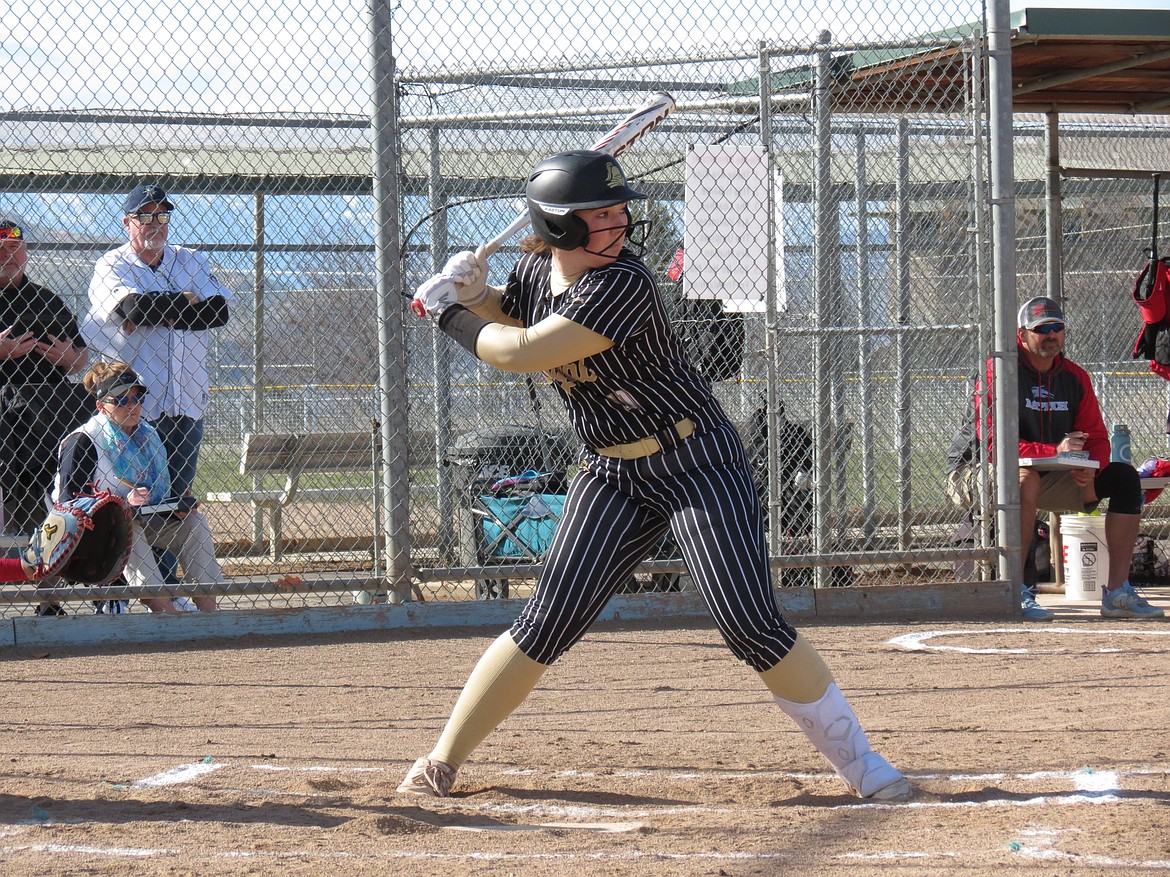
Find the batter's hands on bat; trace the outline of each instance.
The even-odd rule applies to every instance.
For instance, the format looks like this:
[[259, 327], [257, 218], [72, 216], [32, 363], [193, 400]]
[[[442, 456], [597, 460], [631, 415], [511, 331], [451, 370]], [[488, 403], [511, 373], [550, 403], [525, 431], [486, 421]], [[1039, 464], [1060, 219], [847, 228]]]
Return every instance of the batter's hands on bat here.
[[411, 304], [411, 310], [418, 316], [437, 320], [446, 309], [459, 303], [459, 293], [455, 281], [451, 278], [440, 274], [430, 278], [417, 288]]
[[475, 251], [463, 251], [450, 258], [445, 265], [441, 274], [455, 280], [460, 304], [472, 308], [482, 303], [487, 295], [487, 269], [485, 248], [481, 247]]
[[447, 261], [441, 273], [429, 279], [418, 287], [411, 305], [412, 311], [417, 315], [437, 319], [441, 312], [455, 303], [468, 307], [474, 307], [482, 303], [487, 296], [487, 273], [485, 248], [481, 247], [474, 252], [466, 251], [458, 253]]
[[454, 280], [457, 284], [466, 285], [474, 281], [483, 271], [483, 265], [478, 261], [476, 253], [469, 251], [463, 251], [451, 257], [444, 266], [440, 273]]

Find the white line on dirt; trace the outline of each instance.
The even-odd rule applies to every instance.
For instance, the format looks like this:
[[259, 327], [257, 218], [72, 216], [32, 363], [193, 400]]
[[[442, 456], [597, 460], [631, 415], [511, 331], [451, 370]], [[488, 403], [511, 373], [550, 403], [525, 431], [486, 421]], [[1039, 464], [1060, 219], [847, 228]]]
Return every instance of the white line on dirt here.
[[568, 829], [589, 831], [599, 833], [619, 833], [639, 830], [644, 827], [644, 823], [636, 822], [623, 822], [603, 823], [550, 822], [530, 825], [521, 824], [484, 826], [454, 825], [444, 826], [449, 830], [475, 832], [495, 832], [536, 831], [552, 829]]
[[340, 767], [320, 765], [297, 767], [262, 764], [253, 764], [249, 766], [254, 770], [302, 772], [353, 772], [357, 773], [368, 772], [384, 772], [387, 768], [377, 767]]
[[1114, 793], [1120, 791], [1120, 772], [1110, 770], [1102, 771], [1085, 770], [1076, 773], [1073, 778], [1078, 790], [1089, 792], [1108, 793]]
[[57, 844], [30, 844], [25, 846], [11, 847], [0, 847], [0, 853], [9, 854], [28, 851], [59, 854], [70, 853], [119, 857], [143, 858], [158, 855], [180, 855], [181, 850], [169, 849], [135, 848], [111, 847], [98, 847], [87, 845]]
[[133, 785], [137, 787], [158, 787], [185, 783], [199, 776], [216, 771], [225, 766], [224, 764], [210, 764], [202, 762], [200, 763], [181, 765], [155, 775], [136, 781]]
[[1150, 870], [1164, 870], [1170, 867], [1170, 860], [1122, 860], [1104, 856], [1067, 853], [1053, 849], [1041, 849], [1021, 845], [1011, 850], [1022, 857], [1047, 861], [1061, 861], [1070, 862], [1075, 861], [1078, 865]]
[[[932, 643], [927, 641], [940, 637], [965, 635], [984, 636], [991, 634], [1020, 634], [1037, 635], [1041, 634], [1111, 636], [1170, 636], [1170, 630], [1158, 629], [1146, 629], [1142, 630], [1089, 628], [1044, 627], [1036, 625], [1028, 627], [988, 629], [983, 630], [971, 629], [940, 630], [902, 635], [888, 640], [886, 644], [910, 651], [950, 651], [969, 654], [1026, 654], [1033, 650], [1026, 648], [1005, 648], [1001, 647], [981, 648], [955, 646]], [[1115, 653], [1121, 650], [1115, 647], [1097, 650], [1102, 653]]]

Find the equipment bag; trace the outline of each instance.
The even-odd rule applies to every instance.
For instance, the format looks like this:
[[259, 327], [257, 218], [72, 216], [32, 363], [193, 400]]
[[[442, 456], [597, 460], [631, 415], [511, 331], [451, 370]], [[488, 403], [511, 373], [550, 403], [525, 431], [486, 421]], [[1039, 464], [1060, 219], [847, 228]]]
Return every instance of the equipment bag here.
[[1170, 313], [1170, 257], [1157, 260], [1151, 260], [1139, 275], [1135, 283], [1132, 295], [1142, 314], [1143, 324], [1134, 345], [1132, 358], [1151, 360], [1165, 366], [1170, 366], [1170, 322], [1167, 318]]

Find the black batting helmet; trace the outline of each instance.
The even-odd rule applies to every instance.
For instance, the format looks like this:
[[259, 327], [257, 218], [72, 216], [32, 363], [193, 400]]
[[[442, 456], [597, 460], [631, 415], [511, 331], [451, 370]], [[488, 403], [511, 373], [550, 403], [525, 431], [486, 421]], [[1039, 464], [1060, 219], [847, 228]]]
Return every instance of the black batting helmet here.
[[526, 197], [532, 226], [538, 238], [559, 249], [572, 250], [585, 245], [589, 236], [588, 227], [582, 219], [572, 214], [576, 211], [603, 207], [647, 197], [629, 187], [622, 169], [614, 157], [604, 153], [587, 150], [577, 150], [554, 155], [542, 161], [533, 170], [526, 185]]

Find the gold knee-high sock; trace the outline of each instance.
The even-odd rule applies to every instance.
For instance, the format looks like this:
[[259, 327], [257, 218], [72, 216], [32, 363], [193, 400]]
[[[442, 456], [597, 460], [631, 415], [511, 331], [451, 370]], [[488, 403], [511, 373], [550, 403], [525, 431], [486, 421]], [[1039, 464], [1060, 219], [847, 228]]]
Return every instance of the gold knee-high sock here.
[[833, 675], [815, 648], [799, 632], [796, 641], [789, 653], [775, 665], [759, 674], [764, 683], [774, 696], [798, 703], [811, 703], [820, 699], [833, 681]]
[[430, 757], [456, 768], [460, 767], [477, 745], [521, 704], [541, 678], [548, 667], [527, 657], [517, 646], [509, 633], [505, 631], [486, 651], [472, 672]]

